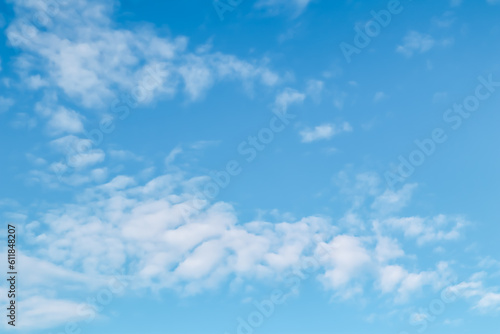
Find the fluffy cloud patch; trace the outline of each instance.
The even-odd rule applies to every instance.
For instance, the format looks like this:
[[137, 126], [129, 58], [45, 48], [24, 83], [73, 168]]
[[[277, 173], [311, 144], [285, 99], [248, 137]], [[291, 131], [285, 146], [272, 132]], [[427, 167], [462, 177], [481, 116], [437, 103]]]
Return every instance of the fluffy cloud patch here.
[[63, 107], [60, 107], [52, 113], [47, 123], [47, 127], [50, 133], [54, 135], [57, 135], [65, 133], [80, 133], [84, 131], [84, 127], [82, 121], [82, 116], [73, 110], [70, 110]]
[[[381, 217], [372, 230], [359, 230], [355, 234], [343, 228], [327, 217], [309, 216], [297, 219], [277, 216], [275, 221], [267, 221], [262, 218], [241, 222], [231, 204], [223, 202], [211, 202], [202, 198], [196, 188], [202, 189], [201, 178], [187, 179], [180, 173], [171, 173], [158, 176], [141, 183], [137, 177], [120, 175], [105, 183], [83, 189], [75, 201], [50, 208], [36, 214], [36, 219], [27, 225], [26, 242], [32, 246], [23, 260], [33, 274], [28, 282], [32, 289], [26, 296], [26, 301], [54, 299], [54, 307], [63, 305], [70, 309], [74, 302], [56, 298], [67, 289], [96, 290], [118, 272], [128, 277], [130, 282], [128, 289], [174, 290], [183, 295], [198, 294], [208, 289], [214, 289], [226, 283], [283, 280], [288, 273], [298, 271], [306, 263], [314, 266], [313, 276], [338, 298], [347, 299], [374, 288], [384, 297], [401, 304], [428, 288], [441, 289], [451, 281], [452, 271], [448, 262], [438, 262], [434, 268], [418, 269], [418, 263], [407, 266], [408, 257], [397, 238], [398, 232], [421, 241], [422, 246], [432, 240], [453, 240], [448, 227], [452, 221], [443, 215], [430, 218]], [[362, 192], [367, 200], [380, 203], [381, 198], [390, 197], [380, 187], [375, 174], [365, 173], [356, 176], [354, 186], [349, 182], [345, 185], [355, 194]], [[475, 304], [484, 309], [495, 307], [496, 296], [486, 294], [480, 285], [475, 287], [464, 286], [463, 290], [477, 289]], [[53, 142], [54, 149], [79, 141], [76, 137], [68, 136]], [[354, 207], [350, 208], [360, 221], [380, 214], [376, 209], [366, 215]], [[74, 313], [63, 313], [65, 318], [72, 319]], [[394, 192], [401, 197], [408, 189]], [[62, 318], [50, 320], [54, 323], [60, 322]]]
[[430, 50], [437, 43], [432, 36], [424, 34], [415, 31], [411, 31], [403, 38], [403, 44], [398, 46], [396, 50], [397, 52], [402, 54], [410, 58], [414, 53], [424, 53]]
[[0, 113], [3, 113], [9, 110], [15, 103], [15, 102], [12, 98], [8, 98], [3, 96], [0, 96]]
[[330, 139], [336, 135], [347, 132], [351, 132], [352, 128], [350, 124], [346, 122], [340, 124], [324, 124], [317, 126], [313, 128], [307, 128], [299, 132], [302, 139], [300, 140], [304, 143], [309, 143], [320, 140], [326, 140]]
[[[24, 51], [18, 63], [23, 64], [20, 72], [24, 75], [29, 87], [36, 89], [42, 87], [56, 87], [67, 96], [79, 102], [84, 107], [104, 107], [111, 104], [118, 92], [126, 92], [139, 103], [146, 102], [157, 96], [170, 97], [182, 89], [190, 100], [199, 99], [215, 83], [222, 80], [234, 80], [241, 81], [246, 89], [250, 89], [255, 81], [267, 87], [275, 85], [280, 81], [279, 76], [267, 68], [266, 61], [250, 62], [242, 60], [235, 56], [216, 52], [211, 53], [208, 48], [198, 48], [193, 53], [189, 51], [187, 37], [162, 36], [152, 29], [144, 28], [134, 30], [116, 29], [109, 18], [113, 12], [113, 4], [96, 1], [84, 1], [72, 2], [70, 7], [63, 3], [48, 11], [54, 14], [46, 20], [47, 29], [39, 29], [29, 23], [26, 17], [31, 17], [40, 10], [34, 2], [14, 1], [17, 16], [7, 28], [7, 36], [12, 45]], [[39, 73], [31, 73], [34, 69]]]
[[285, 112], [291, 105], [296, 104], [302, 103], [305, 99], [306, 95], [294, 89], [290, 88], [286, 88], [286, 89], [277, 95], [275, 99], [274, 106], [277, 112]]
[[327, 268], [323, 278], [327, 285], [334, 288], [338, 288], [346, 284], [370, 264], [371, 258], [368, 251], [363, 245], [360, 239], [352, 236], [345, 235], [336, 236], [327, 246], [331, 251], [326, 261], [327, 265], [333, 267], [330, 269]]
[[489, 310], [493, 309], [496, 310], [500, 310], [500, 293], [496, 293], [491, 292], [487, 293], [483, 296], [481, 298], [477, 303], [476, 307], [479, 309], [484, 310]]
[[437, 215], [429, 218], [418, 217], [418, 216], [398, 218], [391, 218], [378, 222], [373, 223], [376, 229], [380, 226], [385, 227], [403, 232], [404, 236], [410, 238], [415, 238], [420, 245], [431, 242], [442, 241], [448, 241], [458, 239], [461, 235], [462, 228], [468, 224], [462, 217], [456, 216]]

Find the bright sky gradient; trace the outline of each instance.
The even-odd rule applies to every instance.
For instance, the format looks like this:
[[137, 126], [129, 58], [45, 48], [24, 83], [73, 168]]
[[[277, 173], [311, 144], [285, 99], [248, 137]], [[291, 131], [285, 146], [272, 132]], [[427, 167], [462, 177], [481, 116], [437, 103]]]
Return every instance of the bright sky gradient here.
[[[499, 334], [500, 324], [500, 173], [500, 20], [500, 0], [341, 0], [185, 0], [181, 1], [11, 0], [0, 2], [0, 159], [0, 214], [2, 222], [15, 224], [18, 230], [19, 302], [17, 333], [277, 334], [403, 334]], [[7, 291], [5, 284], [0, 285], [0, 307], [5, 311]], [[2, 312], [1, 331], [9, 330]], [[6, 240], [6, 228], [1, 227], [0, 240]], [[6, 254], [6, 242], [0, 248]]]

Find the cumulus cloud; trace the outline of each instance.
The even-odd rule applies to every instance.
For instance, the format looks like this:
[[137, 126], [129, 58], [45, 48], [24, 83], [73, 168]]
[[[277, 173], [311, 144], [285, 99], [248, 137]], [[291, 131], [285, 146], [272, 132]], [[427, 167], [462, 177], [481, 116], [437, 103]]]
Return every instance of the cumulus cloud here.
[[47, 128], [50, 134], [54, 135], [58, 135], [66, 133], [80, 133], [84, 131], [84, 127], [82, 121], [83, 117], [74, 110], [67, 109], [63, 107], [60, 107], [51, 114], [47, 123]]
[[383, 215], [384, 215], [400, 211], [403, 208], [408, 204], [410, 200], [413, 193], [417, 186], [416, 184], [405, 184], [402, 188], [396, 191], [389, 189], [385, 190], [383, 193], [376, 197], [374, 201], [371, 206], [374, 210]]
[[275, 97], [274, 107], [275, 111], [280, 112], [285, 112], [292, 105], [301, 103], [305, 100], [306, 96], [305, 94], [298, 91], [292, 88], [286, 88]]
[[[344, 189], [341, 193], [357, 202], [361, 198], [374, 204], [368, 214], [355, 205], [349, 211], [362, 221], [376, 218], [373, 229], [360, 229], [353, 233], [326, 217], [314, 215], [298, 218], [287, 215], [275, 215], [274, 220], [257, 219], [242, 221], [231, 204], [220, 201], [212, 201], [203, 196], [203, 189], [208, 179], [201, 177], [187, 178], [179, 171], [150, 178], [144, 183], [139, 177], [119, 175], [104, 183], [83, 188], [75, 200], [37, 212], [35, 220], [30, 222], [26, 240], [31, 246], [21, 262], [29, 266], [32, 274], [28, 280], [31, 289], [25, 296], [26, 300], [49, 299], [56, 305], [66, 305], [69, 309], [74, 302], [63, 299], [66, 289], [85, 290], [100, 288], [117, 272], [129, 278], [129, 289], [175, 290], [182, 295], [190, 295], [217, 288], [226, 283], [284, 280], [290, 272], [296, 272], [307, 263], [308, 271], [337, 298], [344, 299], [363, 294], [368, 288], [374, 288], [386, 297], [400, 304], [427, 288], [440, 289], [451, 281], [452, 271], [448, 262], [437, 262], [433, 268], [419, 270], [417, 262], [407, 266], [408, 257], [398, 239], [398, 233], [419, 240], [423, 246], [431, 241], [455, 239], [453, 220], [443, 215], [430, 218], [385, 216], [395, 210], [379, 211], [385, 206], [402, 206], [408, 199], [414, 186], [390, 193], [380, 188], [380, 181], [374, 173], [355, 174], [354, 183], [342, 175]], [[474, 302], [482, 309], [493, 309], [497, 297], [479, 285]], [[76, 144], [85, 145], [76, 136], [68, 136], [56, 140], [51, 144], [55, 150]], [[57, 324], [64, 318], [72, 319], [75, 315], [71, 312], [50, 321]]]
[[447, 262], [439, 262], [434, 270], [423, 271], [418, 273], [408, 273], [403, 275], [404, 277], [401, 281], [397, 290], [398, 294], [395, 300], [397, 302], [407, 302], [411, 296], [416, 293], [421, 292], [424, 286], [429, 285], [435, 290], [443, 289], [454, 280], [452, 271], [451, 271]]
[[[186, 179], [179, 173], [160, 175], [141, 185], [135, 177], [121, 175], [104, 184], [84, 188], [76, 202], [54, 208], [42, 214], [30, 232], [29, 242], [35, 246], [30, 258], [45, 258], [44, 266], [32, 266], [34, 271], [41, 270], [37, 284], [43, 284], [42, 273], [50, 271], [76, 284], [82, 284], [90, 277], [106, 277], [123, 268], [128, 268], [126, 274], [136, 278], [133, 284], [134, 288], [173, 289], [186, 294], [194, 294], [234, 279], [277, 279], [307, 259], [317, 259], [317, 277], [328, 288], [343, 296], [353, 293], [361, 293], [365, 278], [372, 277], [384, 293], [395, 292], [402, 296], [433, 282], [440, 275], [438, 271], [414, 272], [389, 262], [405, 256], [405, 252], [394, 238], [390, 237], [391, 229], [361, 236], [341, 233], [328, 217], [310, 216], [290, 221], [282, 220], [274, 222], [259, 220], [241, 222], [230, 204], [222, 202], [210, 202], [193, 188], [194, 179]], [[53, 144], [56, 148], [79, 140], [68, 135], [63, 141], [56, 140]], [[415, 234], [426, 236], [431, 232], [418, 230]], [[436, 227], [432, 236], [440, 235]], [[320, 250], [328, 250], [319, 256]]]
[[468, 281], [464, 281], [446, 288], [446, 293], [463, 299], [469, 300], [473, 302], [473, 308], [482, 312], [496, 312], [500, 311], [500, 293], [498, 293], [498, 288], [487, 288], [481, 279], [486, 275], [479, 275], [474, 274]]
[[42, 87], [48, 86], [48, 82], [44, 79], [38, 74], [37, 75], [33, 75], [28, 77], [26, 80], [28, 87], [32, 89], [36, 90]]
[[461, 235], [461, 230], [468, 224], [461, 216], [447, 216], [443, 214], [428, 218], [415, 216], [411, 217], [405, 217], [391, 218], [378, 222], [373, 223], [376, 229], [380, 226], [402, 231], [405, 237], [411, 238], [415, 238], [419, 244], [423, 244], [438, 241], [446, 241], [458, 239]]
[[326, 259], [327, 267], [326, 271], [323, 276], [326, 285], [334, 288], [338, 288], [346, 284], [370, 264], [371, 258], [368, 251], [363, 245], [361, 239], [353, 236], [345, 235], [341, 235], [335, 237], [327, 246], [331, 251]]
[[483, 310], [489, 310], [493, 309], [496, 310], [500, 310], [500, 293], [487, 292], [484, 296], [480, 297], [482, 298], [477, 302], [476, 308]]
[[330, 139], [336, 135], [347, 132], [351, 132], [352, 128], [350, 124], [345, 122], [341, 124], [324, 124], [314, 127], [313, 129], [309, 128], [300, 131], [299, 133], [302, 139], [301, 141], [304, 143], [309, 143], [320, 140], [326, 140]]
[[57, 152], [63, 154], [66, 162], [65, 168], [71, 168], [83, 169], [103, 161], [105, 157], [104, 151], [100, 149], [96, 149], [92, 148], [92, 142], [88, 139], [83, 139], [73, 135], [69, 135], [54, 140], [50, 142], [50, 147]]
[[384, 293], [392, 292], [403, 280], [408, 274], [408, 273], [405, 269], [398, 265], [389, 265], [380, 268], [380, 274], [379, 283], [380, 290]]
[[414, 53], [424, 53], [430, 50], [437, 43], [432, 36], [414, 31], [410, 31], [403, 39], [403, 44], [398, 46], [396, 49], [397, 52], [402, 54], [410, 58]]
[[186, 181], [175, 175], [166, 175], [154, 179], [142, 186], [136, 186], [133, 180], [124, 176], [115, 178], [107, 184], [87, 189], [83, 197], [86, 201], [47, 212], [39, 222], [47, 227], [47, 232], [35, 232], [32, 242], [41, 247], [38, 255], [57, 265], [69, 265], [75, 268], [82, 268], [82, 275], [105, 275], [124, 267], [126, 263], [134, 263], [134, 275], [140, 278], [138, 285], [181, 289], [186, 293], [196, 293], [228, 279], [233, 275], [244, 277], [272, 277], [298, 263], [312, 243], [314, 235], [329, 235], [327, 219], [316, 217], [307, 217], [295, 222], [283, 222], [275, 224], [260, 222], [239, 223], [231, 206], [222, 202], [210, 204], [203, 202], [200, 210], [193, 210], [191, 194], [174, 195], [174, 189], [185, 186]]
[[[188, 101], [200, 100], [217, 83], [223, 81], [239, 81], [246, 92], [251, 93], [259, 87], [275, 87], [283, 81], [280, 75], [270, 69], [267, 59], [244, 60], [234, 55], [211, 51], [211, 47], [190, 47], [186, 37], [163, 34], [149, 26], [138, 26], [132, 29], [118, 28], [111, 19], [114, 9], [114, 3], [98, 1], [79, 1], [70, 3], [60, 2], [48, 8], [48, 4], [22, 1], [13, 1], [15, 15], [5, 31], [10, 44], [20, 52], [14, 67], [29, 89], [44, 89], [44, 98], [35, 106], [36, 114], [42, 121], [47, 135], [60, 137], [61, 141], [67, 140], [67, 135], [81, 135], [84, 131], [85, 115], [92, 109], [91, 117], [95, 117], [96, 108], [101, 115], [107, 107], [120, 106], [117, 96], [126, 97], [128, 106], [134, 107], [161, 98], [171, 98], [182, 93]], [[35, 170], [30, 172], [30, 182], [43, 182], [55, 187], [54, 170], [59, 180], [66, 184], [80, 185], [103, 178], [103, 167], [84, 174], [69, 175], [75, 168], [81, 170], [105, 161], [105, 154], [103, 150], [92, 147], [86, 139], [79, 138], [59, 151], [64, 157], [50, 165], [49, 170]], [[18, 113], [11, 123], [12, 127], [32, 129], [37, 123], [37, 119], [25, 113]], [[277, 101], [277, 109], [299, 102], [300, 96], [286, 89]], [[41, 24], [45, 27], [36, 27], [29, 23], [34, 14], [38, 14], [42, 8], [49, 14]], [[13, 99], [0, 97], [0, 112], [5, 111], [13, 105]], [[61, 102], [69, 98], [72, 102], [71, 108]]]
[[[66, 95], [78, 101], [85, 107], [103, 107], [111, 103], [117, 90], [127, 92], [139, 102], [146, 102], [157, 96], [170, 97], [178, 91], [182, 89], [190, 100], [198, 100], [215, 83], [222, 80], [234, 80], [241, 81], [246, 89], [250, 89], [255, 82], [268, 86], [276, 85], [280, 80], [279, 76], [267, 68], [265, 60], [250, 62], [242, 60], [235, 56], [216, 52], [211, 53], [207, 48], [199, 48], [194, 52], [189, 51], [187, 38], [183, 36], [164, 36], [149, 28], [143, 28], [135, 30], [116, 29], [109, 18], [113, 12], [113, 3], [94, 1], [82, 1], [71, 3], [71, 7], [62, 4], [58, 6], [56, 14], [48, 18], [49, 30], [38, 29], [28, 24], [24, 18], [39, 10], [33, 2], [15, 1], [17, 17], [11, 22], [7, 29], [7, 34], [10, 44], [26, 52], [19, 57], [29, 86], [34, 89], [49, 85], [56, 87]], [[34, 68], [32, 55], [36, 57], [37, 67], [43, 73], [31, 74], [26, 69]]]

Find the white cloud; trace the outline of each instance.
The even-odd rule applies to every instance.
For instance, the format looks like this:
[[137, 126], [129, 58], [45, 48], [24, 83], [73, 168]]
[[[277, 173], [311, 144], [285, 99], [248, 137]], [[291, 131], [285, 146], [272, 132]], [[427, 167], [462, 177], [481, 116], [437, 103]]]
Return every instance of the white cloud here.
[[[232, 80], [241, 81], [246, 90], [250, 90], [253, 84], [257, 82], [265, 86], [275, 86], [280, 80], [279, 76], [267, 68], [266, 60], [255, 62], [244, 61], [235, 56], [216, 52], [211, 53], [208, 48], [195, 48], [195, 53], [188, 51], [188, 41], [186, 37], [160, 36], [152, 28], [142, 27], [135, 30], [116, 29], [109, 18], [113, 11], [113, 5], [107, 2], [79, 1], [71, 4], [71, 8], [61, 3], [58, 13], [51, 18], [50, 29], [36, 31], [36, 36], [27, 36], [26, 19], [40, 10], [31, 2], [15, 1], [17, 17], [12, 21], [7, 29], [7, 35], [11, 44], [25, 52], [19, 57], [18, 66], [25, 78], [28, 86], [34, 89], [44, 86], [57, 88], [85, 107], [104, 107], [112, 102], [116, 91], [129, 93], [139, 102], [147, 102], [156, 97], [172, 97], [179, 89], [183, 89], [189, 99], [194, 100], [201, 98], [214, 83], [223, 80]], [[39, 73], [34, 75], [29, 72], [36, 67]]]
[[397, 47], [396, 51], [410, 58], [414, 53], [424, 53], [430, 50], [436, 43], [432, 36], [424, 34], [415, 31], [411, 31], [403, 38], [403, 44]]
[[290, 88], [287, 88], [277, 95], [274, 104], [275, 111], [279, 112], [283, 112], [287, 110], [291, 105], [296, 104], [302, 103], [305, 99], [306, 95], [294, 89]]
[[353, 236], [343, 235], [335, 237], [327, 246], [330, 250], [330, 252], [325, 260], [327, 268], [322, 278], [326, 286], [329, 286], [333, 288], [338, 288], [347, 284], [362, 271], [366, 270], [371, 261], [371, 257], [368, 251], [363, 245], [361, 239]]
[[427, 285], [432, 286], [434, 290], [443, 289], [453, 278], [452, 273], [447, 262], [438, 262], [436, 270], [430, 271], [424, 271], [417, 273], [408, 273], [401, 282], [398, 289], [398, 295], [395, 300], [397, 302], [406, 302], [411, 296], [411, 295], [422, 291], [423, 287]]
[[443, 322], [444, 325], [456, 327], [463, 325], [464, 321], [463, 319], [459, 318], [457, 319], [445, 319]]
[[21, 329], [38, 329], [51, 328], [65, 324], [69, 322], [83, 320], [87, 318], [85, 315], [80, 315], [78, 311], [82, 306], [82, 304], [66, 300], [34, 296], [29, 298], [19, 301], [19, 307], [22, 308], [22, 320], [15, 325]]
[[201, 57], [191, 56], [187, 64], [180, 67], [179, 72], [183, 78], [185, 83], [185, 90], [190, 96], [193, 100], [198, 99], [201, 95], [204, 92], [213, 85], [214, 78], [208, 66]]
[[458, 284], [451, 286], [446, 289], [446, 294], [473, 301], [474, 305], [473, 308], [483, 312], [496, 312], [500, 311], [500, 293], [498, 293], [498, 287], [491, 289], [486, 288], [481, 280], [484, 275], [473, 275], [469, 281], [464, 281]]
[[347, 98], [347, 93], [343, 92], [336, 92], [334, 95], [333, 103], [336, 108], [340, 110], [342, 110], [344, 106], [346, 98]]
[[214, 140], [199, 140], [189, 145], [190, 148], [196, 150], [201, 150], [210, 147], [219, 145], [221, 142], [222, 141]]
[[389, 265], [384, 267], [380, 268], [380, 274], [379, 283], [380, 290], [384, 293], [393, 292], [396, 288], [408, 274], [406, 270], [400, 266], [396, 265]]
[[405, 255], [404, 251], [401, 248], [397, 240], [387, 237], [378, 237], [377, 245], [375, 249], [375, 256], [379, 262], [384, 262], [401, 257]]
[[500, 310], [500, 293], [496, 293], [491, 292], [487, 293], [477, 302], [476, 307], [477, 308], [483, 310], [489, 310], [493, 309], [496, 310]]
[[57, 110], [53, 111], [49, 117], [47, 124], [47, 129], [51, 135], [58, 135], [66, 133], [81, 133], [85, 130], [82, 121], [83, 117], [75, 111], [60, 106]]
[[387, 99], [387, 95], [383, 92], [377, 92], [374, 96], [373, 101], [376, 103], [381, 101], [385, 99], [386, 97]]
[[50, 146], [56, 151], [64, 155], [67, 166], [79, 169], [83, 169], [104, 161], [105, 153], [100, 149], [93, 149], [91, 140], [79, 138], [73, 135], [69, 135], [54, 140], [50, 142]]
[[174, 194], [174, 189], [186, 188], [188, 180], [183, 180], [177, 175], [162, 175], [141, 186], [137, 186], [133, 179], [123, 176], [117, 177], [106, 184], [89, 188], [82, 192], [81, 202], [48, 211], [40, 220], [43, 228], [34, 231], [31, 242], [40, 247], [37, 255], [57, 265], [79, 269], [80, 273], [85, 276], [106, 275], [123, 267], [126, 260], [137, 264], [131, 274], [138, 277], [137, 285], [150, 287], [181, 288], [184, 293], [197, 293], [203, 289], [210, 288], [233, 275], [244, 277], [273, 277], [297, 264], [303, 257], [308, 248], [312, 250], [314, 235], [329, 235], [327, 221], [318, 217], [307, 217], [295, 222], [274, 224], [255, 222], [239, 225], [231, 206], [222, 202], [211, 204], [204, 202], [194, 210], [192, 193]]
[[391, 213], [398, 212], [408, 204], [410, 200], [413, 193], [417, 186], [416, 184], [405, 184], [402, 188], [396, 191], [389, 189], [385, 190], [385, 192], [375, 198], [374, 202], [370, 206], [380, 214], [385, 215]]
[[[93, 280], [87, 276], [86, 276], [81, 273], [75, 272], [53, 264], [53, 263], [41, 259], [28, 256], [21, 254], [19, 263], [20, 269], [28, 271], [34, 274], [24, 279], [24, 283], [31, 287], [34, 286], [40, 286], [46, 288], [53, 288], [62, 282], [63, 282], [74, 287], [93, 285]], [[35, 228], [39, 228], [40, 224], [38, 223], [32, 226]]]
[[[197, 189], [203, 189], [204, 181], [199, 177], [186, 180], [180, 172], [161, 175], [142, 183], [135, 177], [120, 175], [106, 183], [82, 189], [76, 200], [38, 212], [36, 221], [30, 222], [26, 240], [32, 246], [30, 255], [22, 261], [37, 273], [28, 279], [33, 291], [28, 297], [49, 298], [38, 292], [47, 289], [54, 290], [50, 298], [54, 299], [68, 290], [97, 288], [117, 271], [127, 268], [123, 274], [131, 278], [130, 289], [146, 288], [154, 290], [169, 289], [184, 294], [196, 294], [208, 289], [214, 289], [225, 283], [259, 280], [282, 280], [288, 272], [306, 263], [316, 263], [313, 276], [338, 297], [344, 299], [363, 293], [367, 283], [399, 302], [407, 301], [409, 297], [429, 286], [438, 290], [449, 278], [451, 270], [446, 263], [438, 263], [435, 269], [419, 271], [414, 262], [411, 269], [405, 268], [405, 252], [392, 233], [396, 230], [409, 228], [411, 237], [439, 239], [442, 228], [447, 228], [441, 217], [416, 226], [406, 221], [398, 224], [379, 223], [385, 227], [351, 234], [343, 231], [327, 217], [311, 216], [295, 219], [289, 215], [278, 215], [275, 221], [266, 221], [261, 218], [245, 222], [239, 220], [232, 205], [222, 202], [209, 202]], [[372, 173], [356, 175], [356, 182], [344, 184], [353, 193], [366, 192], [369, 199], [384, 194]], [[51, 143], [55, 150], [76, 144], [84, 145], [78, 137], [68, 136]], [[486, 297], [480, 305], [484, 306], [495, 301], [494, 297]], [[364, 219], [362, 212], [355, 211], [359, 219]]]
[[80, 113], [65, 107], [58, 105], [58, 98], [57, 94], [51, 93], [46, 93], [40, 102], [36, 103], [35, 108], [36, 113], [42, 118], [46, 120], [46, 127], [48, 135], [55, 136], [65, 134], [75, 134], [84, 132], [84, 127], [83, 122], [84, 118]]
[[109, 156], [114, 159], [121, 160], [130, 160], [141, 161], [143, 158], [137, 155], [132, 152], [127, 150], [111, 149], [108, 152]]
[[0, 113], [3, 113], [9, 110], [15, 103], [15, 102], [12, 98], [8, 98], [3, 96], [0, 96]]
[[315, 103], [319, 103], [321, 100], [321, 96], [324, 89], [324, 82], [320, 80], [309, 80], [307, 83], [306, 93], [312, 98]]
[[410, 315], [410, 320], [412, 323], [416, 323], [424, 321], [428, 319], [429, 317], [430, 316], [426, 313], [419, 313], [415, 312]]
[[317, 126], [312, 129], [308, 128], [300, 131], [299, 133], [302, 138], [302, 143], [309, 143], [320, 140], [326, 140], [330, 139], [334, 136], [343, 133], [352, 131], [352, 128], [350, 124], [346, 122], [338, 125], [336, 124], [325, 124]]
[[167, 165], [167, 166], [173, 163], [176, 157], [183, 152], [182, 148], [180, 147], [174, 147], [176, 148], [172, 149], [165, 159], [165, 165]]
[[38, 74], [36, 75], [30, 76], [26, 79], [28, 87], [32, 89], [36, 90], [42, 87], [48, 86], [48, 82], [46, 80], [42, 79], [40, 75]]
[[17, 129], [21, 129], [24, 128], [29, 130], [33, 128], [37, 125], [37, 122], [36, 117], [32, 117], [26, 113], [16, 113], [12, 120], [11, 119], [10, 124], [13, 128]]
[[291, 15], [294, 17], [300, 16], [312, 0], [260, 0], [254, 5], [258, 9], [265, 9], [269, 15], [277, 15], [285, 11], [291, 12]]
[[[40, 8], [32, 2], [14, 1], [16, 17], [11, 20], [6, 32], [10, 44], [22, 52], [15, 63], [15, 68], [30, 89], [44, 88], [45, 96], [36, 106], [37, 115], [44, 120], [47, 134], [54, 136], [84, 133], [83, 120], [88, 108], [105, 108], [113, 105], [116, 95], [127, 93], [134, 106], [138, 103], [146, 103], [156, 98], [171, 98], [182, 91], [189, 101], [201, 99], [214, 84], [223, 81], [234, 81], [241, 82], [243, 89], [251, 94], [257, 86], [274, 87], [283, 81], [280, 76], [269, 68], [267, 59], [253, 60], [244, 60], [236, 56], [213, 51], [207, 46], [188, 48], [188, 38], [181, 36], [161, 35], [150, 26], [139, 26], [132, 30], [115, 27], [111, 19], [114, 8], [112, 3], [107, 2], [82, 0], [68, 5], [64, 3], [58, 4], [57, 13], [49, 18], [50, 29], [32, 30], [36, 35], [30, 36], [26, 24], [33, 15], [39, 13]], [[58, 171], [75, 172], [70, 168], [74, 166], [81, 171], [58, 177], [65, 184], [79, 185], [96, 180], [96, 175], [83, 174], [81, 170], [102, 162], [106, 156], [102, 150], [90, 148], [87, 141], [81, 140], [86, 152], [75, 154], [75, 147], [59, 151], [64, 155], [61, 160], [52, 163], [50, 168]], [[284, 91], [277, 99], [277, 108], [285, 108], [304, 99], [305, 95], [290, 89]], [[35, 170], [30, 172], [29, 182], [45, 182], [52, 187], [57, 186], [54, 180], [54, 171]], [[35, 118], [20, 112], [10, 124], [16, 128], [33, 128], [37, 122]], [[84, 108], [73, 110], [59, 102], [58, 95], [68, 99]], [[4, 105], [10, 104], [10, 100], [5, 100]], [[64, 166], [68, 161], [72, 166]]]
[[416, 216], [412, 217], [396, 218], [390, 218], [382, 221], [380, 225], [378, 221], [374, 225], [376, 229], [380, 226], [385, 226], [394, 229], [402, 231], [406, 237], [415, 238], [420, 245], [431, 242], [440, 241], [448, 241], [458, 239], [461, 235], [461, 229], [468, 223], [461, 217], [457, 217], [442, 215], [438, 215], [431, 218], [424, 218]]

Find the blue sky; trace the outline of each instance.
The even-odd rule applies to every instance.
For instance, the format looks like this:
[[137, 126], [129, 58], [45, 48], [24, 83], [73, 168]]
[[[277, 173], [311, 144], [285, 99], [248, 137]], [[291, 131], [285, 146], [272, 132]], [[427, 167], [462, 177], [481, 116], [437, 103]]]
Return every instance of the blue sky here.
[[[1, 323], [2, 329], [24, 333], [174, 333], [178, 334], [373, 333], [498, 333], [500, 312], [499, 177], [500, 33], [500, 0], [338, 1], [315, 0], [175, 1], [160, 3], [151, 1], [15, 0], [1, 2], [0, 141], [0, 214], [3, 222], [16, 225], [18, 237], [19, 288], [17, 328]], [[0, 286], [2, 309], [8, 303], [5, 285]], [[6, 239], [6, 227], [0, 233]]]

